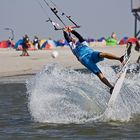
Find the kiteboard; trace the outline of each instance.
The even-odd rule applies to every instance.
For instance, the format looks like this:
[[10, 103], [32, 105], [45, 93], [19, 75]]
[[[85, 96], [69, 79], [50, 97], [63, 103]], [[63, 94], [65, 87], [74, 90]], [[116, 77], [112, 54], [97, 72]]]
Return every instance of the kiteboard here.
[[130, 60], [131, 50], [132, 44], [129, 45], [129, 47], [128, 45], [124, 55], [124, 60], [123, 65], [119, 73], [119, 75], [118, 79], [117, 79], [113, 90], [112, 93], [111, 97], [108, 103], [108, 106], [111, 106], [115, 101], [120, 91], [124, 81], [126, 74], [128, 66], [129, 60]]

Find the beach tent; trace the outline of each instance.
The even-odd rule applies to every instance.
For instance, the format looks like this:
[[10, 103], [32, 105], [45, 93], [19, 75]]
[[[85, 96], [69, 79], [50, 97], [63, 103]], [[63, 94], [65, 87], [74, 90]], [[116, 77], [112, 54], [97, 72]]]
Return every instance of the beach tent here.
[[8, 44], [7, 41], [1, 41], [0, 44], [0, 48], [8, 48]]
[[47, 42], [49, 41], [45, 41], [40, 48], [44, 50], [46, 50], [51, 49], [51, 45]]
[[57, 47], [63, 47], [69, 44], [68, 43], [66, 40], [63, 39], [61, 39], [57, 41], [56, 44]]
[[44, 50], [50, 49], [56, 47], [56, 41], [49, 39], [50, 40], [46, 40], [41, 46], [41, 49], [46, 49]]
[[39, 42], [39, 43], [41, 47], [44, 43], [45, 41], [46, 43], [46, 39], [41, 39]]
[[14, 42], [7, 40], [3, 41], [1, 41], [0, 44], [0, 48], [4, 48], [13, 47], [14, 46]]
[[102, 41], [106, 40], [105, 37], [102, 37], [96, 40], [99, 42], [103, 42]]
[[85, 39], [88, 43], [96, 41], [96, 40], [92, 38], [87, 38], [89, 39]]
[[126, 45], [128, 42], [132, 42], [130, 43], [134, 44], [139, 41], [138, 40], [138, 39], [134, 37], [131, 37], [126, 40]]
[[128, 38], [129, 37], [125, 37], [123, 38], [119, 41], [119, 45], [123, 45], [127, 43], [126, 42]]
[[[23, 41], [22, 39], [19, 39], [14, 46], [14, 49], [18, 50], [22, 50], [23, 48], [22, 49]], [[30, 40], [28, 50], [35, 50], [34, 46]]]
[[51, 48], [56, 47], [56, 41], [51, 39], [47, 40], [48, 42], [49, 45], [50, 43]]
[[120, 40], [119, 45], [123, 45], [129, 43], [127, 42], [132, 42], [130, 43], [135, 44], [138, 40], [138, 39], [134, 37], [131, 37], [127, 38], [129, 37], [124, 37], [124, 38]]
[[117, 45], [117, 40], [110, 37], [106, 39], [106, 45], [109, 46], [113, 46]]
[[32, 41], [29, 41], [29, 45], [28, 50], [32, 51], [37, 49], [35, 47], [32, 42]]
[[22, 47], [23, 41], [24, 40], [20, 39], [15, 43], [14, 49], [18, 50], [22, 50]]

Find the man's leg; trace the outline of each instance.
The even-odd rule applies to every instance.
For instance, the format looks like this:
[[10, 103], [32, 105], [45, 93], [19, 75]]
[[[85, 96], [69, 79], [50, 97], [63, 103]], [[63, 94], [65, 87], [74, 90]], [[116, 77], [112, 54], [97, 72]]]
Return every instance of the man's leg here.
[[111, 95], [114, 87], [110, 84], [110, 82], [104, 77], [103, 73], [99, 72], [101, 73], [98, 73], [97, 75], [102, 82], [110, 88], [110, 93]]
[[123, 60], [122, 61], [123, 58], [122, 57], [118, 57], [114, 55], [109, 53], [102, 52], [98, 55], [101, 56], [99, 57], [111, 59], [118, 60], [122, 62]]

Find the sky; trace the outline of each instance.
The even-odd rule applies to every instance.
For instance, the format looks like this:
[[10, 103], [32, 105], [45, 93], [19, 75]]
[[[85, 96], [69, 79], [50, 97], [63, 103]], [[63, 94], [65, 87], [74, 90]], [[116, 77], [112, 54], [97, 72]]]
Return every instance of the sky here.
[[[125, 36], [134, 36], [134, 17], [131, 11], [131, 0], [52, 0], [56, 5], [68, 15], [70, 15], [77, 24], [81, 26], [77, 31], [85, 38], [91, 38], [98, 39], [102, 37], [109, 37], [113, 31], [115, 32], [119, 40]], [[0, 0], [0, 40], [8, 39], [10, 35], [10, 30], [4, 30], [4, 28], [10, 28], [14, 30], [15, 37], [14, 42], [21, 38], [27, 33], [32, 41], [34, 34], [40, 38], [45, 38], [47, 39], [51, 37], [56, 40], [64, 37], [63, 36], [62, 31], [55, 31], [50, 23], [45, 22], [48, 18], [48, 16], [52, 18], [53, 21], [60, 23], [47, 6], [44, 2], [44, 0]], [[65, 19], [67, 25], [72, 25], [69, 21]], [[41, 3], [42, 7], [38, 4]], [[48, 1], [50, 0], [45, 0]]]

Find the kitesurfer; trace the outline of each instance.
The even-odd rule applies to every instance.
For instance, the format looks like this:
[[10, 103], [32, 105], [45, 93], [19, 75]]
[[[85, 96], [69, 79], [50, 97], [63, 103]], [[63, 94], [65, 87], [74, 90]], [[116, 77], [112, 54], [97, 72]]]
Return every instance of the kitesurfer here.
[[[123, 56], [119, 57], [116, 56], [108, 53], [95, 51], [89, 47], [89, 46], [85, 39], [77, 32], [70, 27], [65, 27], [63, 31], [64, 36], [67, 41], [68, 42], [71, 49], [73, 53], [81, 63], [96, 75], [97, 75], [102, 82], [110, 88], [110, 93], [111, 95], [114, 87], [113, 86], [107, 79], [98, 67], [97, 64], [97, 63], [101, 61], [105, 58], [117, 60], [119, 60], [122, 64], [123, 60]], [[76, 37], [72, 37], [71, 35], [72, 34]], [[78, 38], [78, 42], [77, 40]]]

